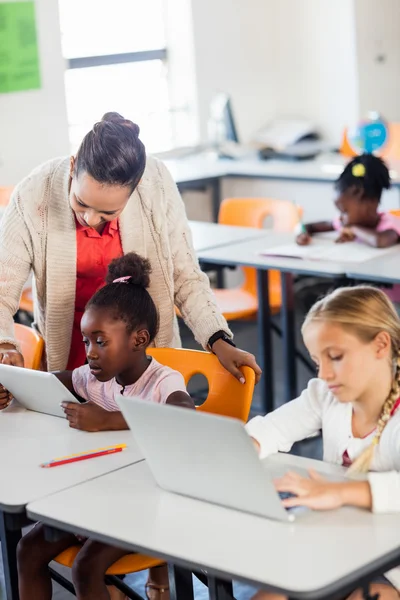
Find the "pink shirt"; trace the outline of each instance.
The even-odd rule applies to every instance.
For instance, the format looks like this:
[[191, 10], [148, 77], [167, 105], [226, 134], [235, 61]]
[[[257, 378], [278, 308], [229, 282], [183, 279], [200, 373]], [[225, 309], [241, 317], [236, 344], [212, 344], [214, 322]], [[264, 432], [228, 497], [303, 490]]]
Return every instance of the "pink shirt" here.
[[[379, 213], [380, 218], [378, 224], [376, 228], [376, 232], [381, 232], [389, 230], [394, 230], [400, 237], [400, 217], [394, 215], [390, 213]], [[396, 284], [391, 288], [383, 288], [383, 290], [387, 295], [393, 302], [400, 303], [400, 284]], [[339, 217], [333, 220], [332, 224], [335, 230], [341, 230], [343, 227], [341, 223]]]
[[[376, 232], [381, 232], [389, 230], [394, 230], [400, 237], [400, 217], [394, 215], [390, 213], [379, 213], [380, 218], [378, 224], [376, 228]], [[332, 224], [335, 230], [342, 230], [343, 226], [340, 221], [339, 216], [333, 220]]]
[[186, 386], [182, 375], [178, 372], [166, 366], [162, 365], [152, 358], [148, 367], [142, 375], [134, 384], [123, 387], [117, 383], [115, 378], [106, 382], [100, 382], [90, 372], [89, 364], [84, 365], [74, 370], [72, 374], [72, 381], [73, 387], [76, 393], [85, 400], [89, 400], [99, 405], [106, 410], [111, 411], [118, 411], [120, 410], [114, 398], [116, 394], [120, 394], [123, 391], [124, 396], [134, 396], [142, 400], [160, 403], [165, 403], [168, 397], [173, 393], [177, 391], [182, 391], [187, 393]]

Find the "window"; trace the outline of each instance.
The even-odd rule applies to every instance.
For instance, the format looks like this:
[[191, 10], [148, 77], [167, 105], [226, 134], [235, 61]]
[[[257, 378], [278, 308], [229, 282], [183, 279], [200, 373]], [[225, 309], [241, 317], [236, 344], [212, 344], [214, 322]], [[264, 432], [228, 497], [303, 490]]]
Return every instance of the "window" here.
[[76, 151], [84, 135], [105, 112], [115, 111], [137, 123], [141, 129], [141, 138], [150, 152], [167, 150], [175, 145], [174, 134], [171, 118], [167, 76], [167, 56], [163, 8], [163, 0], [59, 0], [63, 55], [67, 61], [67, 69], [65, 77], [67, 107], [72, 151]]

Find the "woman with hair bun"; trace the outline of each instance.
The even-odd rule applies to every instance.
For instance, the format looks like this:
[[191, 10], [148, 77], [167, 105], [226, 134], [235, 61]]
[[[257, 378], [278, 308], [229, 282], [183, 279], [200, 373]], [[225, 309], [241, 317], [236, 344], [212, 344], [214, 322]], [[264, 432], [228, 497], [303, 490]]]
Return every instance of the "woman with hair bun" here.
[[254, 369], [258, 379], [261, 373], [253, 355], [240, 350], [233, 345], [231, 333], [215, 302], [207, 276], [201, 272], [194, 250], [183, 203], [176, 186], [162, 162], [146, 155], [145, 147], [139, 138], [139, 126], [115, 113], [107, 113], [84, 138], [75, 157], [53, 159], [36, 169], [16, 187], [0, 225], [0, 362], [23, 366], [23, 358], [14, 336], [13, 316], [18, 309], [21, 293], [31, 270], [34, 274], [35, 324], [46, 343], [46, 368], [51, 371], [77, 368], [85, 363], [85, 351], [80, 331], [80, 322], [87, 302], [102, 284], [109, 264], [114, 259], [133, 251], [149, 260], [152, 270], [149, 291], [160, 316], [160, 328], [153, 342], [155, 346], [175, 347], [181, 345], [175, 310], [176, 305], [200, 345], [213, 351], [224, 367], [241, 381], [240, 366], [248, 365]]

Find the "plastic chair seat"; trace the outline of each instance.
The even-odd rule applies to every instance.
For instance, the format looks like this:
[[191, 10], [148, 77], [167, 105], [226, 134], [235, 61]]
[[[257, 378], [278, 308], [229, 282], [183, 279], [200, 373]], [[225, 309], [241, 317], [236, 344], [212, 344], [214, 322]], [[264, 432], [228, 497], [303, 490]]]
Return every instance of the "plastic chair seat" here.
[[[258, 313], [258, 297], [251, 293], [241, 288], [235, 288], [233, 289], [217, 289], [213, 290], [219, 308], [224, 316], [228, 321], [248, 318], [253, 317]], [[272, 314], [276, 314], [280, 311], [281, 305], [281, 292], [280, 281], [271, 281], [270, 277], [269, 286], [269, 298], [270, 310]]]
[[21, 296], [21, 298], [19, 306], [19, 310], [20, 310], [33, 314], [33, 303], [32, 288], [26, 288], [23, 292]]
[[30, 327], [20, 324], [14, 324], [15, 338], [19, 342], [24, 360], [25, 367], [31, 369], [38, 370], [40, 369], [44, 348], [44, 340], [37, 331]]
[[[106, 575], [122, 575], [131, 573], [162, 565], [166, 562], [160, 559], [136, 553], [132, 553], [124, 556], [117, 561], [107, 570]], [[75, 559], [82, 547], [81, 543], [68, 548], [57, 556], [55, 560], [57, 563], [69, 568], [72, 568]]]
[[258, 308], [258, 304], [257, 299], [251, 293], [239, 288], [234, 289], [216, 289], [214, 292], [218, 306], [225, 318], [228, 320], [244, 319], [256, 315]]

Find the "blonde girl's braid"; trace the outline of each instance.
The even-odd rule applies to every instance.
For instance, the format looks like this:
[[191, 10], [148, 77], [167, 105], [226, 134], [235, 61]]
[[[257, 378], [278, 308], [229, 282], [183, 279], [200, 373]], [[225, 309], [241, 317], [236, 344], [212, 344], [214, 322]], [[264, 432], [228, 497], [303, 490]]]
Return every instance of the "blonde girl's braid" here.
[[396, 402], [400, 395], [400, 352], [397, 352], [395, 359], [395, 372], [390, 393], [383, 406], [378, 422], [375, 435], [371, 443], [352, 464], [348, 471], [349, 474], [354, 473], [361, 473], [366, 472], [370, 469], [374, 454], [375, 445], [377, 446], [384, 430], [391, 416], [391, 412]]

